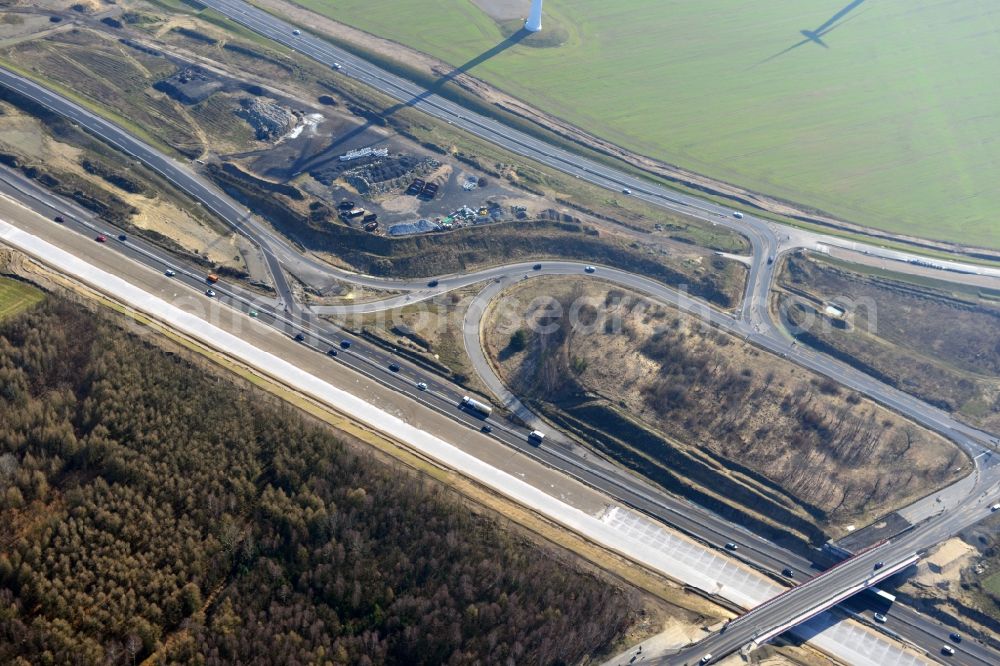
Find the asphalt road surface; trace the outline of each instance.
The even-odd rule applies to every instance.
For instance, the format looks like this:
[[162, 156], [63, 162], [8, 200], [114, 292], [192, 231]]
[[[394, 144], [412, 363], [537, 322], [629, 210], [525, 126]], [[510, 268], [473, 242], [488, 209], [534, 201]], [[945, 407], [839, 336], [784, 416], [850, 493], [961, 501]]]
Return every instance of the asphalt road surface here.
[[[739, 230], [749, 237], [754, 250], [747, 295], [737, 318], [708, 308], [699, 302], [690, 302], [714, 324], [858, 390], [960, 443], [980, 465], [975, 491], [969, 495], [969, 502], [995, 481], [997, 456], [981, 456], [994, 441], [986, 434], [954, 421], [950, 416], [835, 361], [795, 347], [769, 318], [767, 299], [778, 245], [773, 224], [749, 215], [737, 222], [727, 208], [662, 188], [566, 152], [467, 111], [308, 35], [293, 36], [291, 26], [241, 2], [209, 0], [205, 3], [257, 31], [326, 63], [341, 62], [349, 75], [506, 148], [612, 190], [631, 189], [632, 195], [664, 208]], [[108, 142], [149, 165], [261, 247], [279, 292], [276, 305], [260, 304], [260, 313], [292, 331], [300, 328], [320, 351], [338, 344], [342, 333], [298, 310], [281, 267], [282, 263], [305, 264], [341, 279], [365, 285], [428, 293], [427, 280], [385, 280], [339, 271], [300, 254], [201, 177], [104, 120], [11, 72], [0, 69], [0, 82], [67, 117]], [[722, 524], [709, 530], [702, 524], [705, 513], [683, 502], [669, 506], [660, 492], [647, 498], [648, 486], [628, 475], [613, 483], [606, 479], [608, 472], [591, 458], [569, 462], [555, 449], [528, 445], [515, 425], [495, 428], [495, 436], [531, 455], [552, 457], [550, 464], [578, 476], [593, 475], [595, 485], [639, 508], [653, 498], [649, 512], [695, 534], [709, 533], [708, 542], [718, 544], [712, 534], [728, 533], [727, 542], [740, 530], [719, 519]], [[600, 276], [684, 307], [689, 298], [645, 278], [601, 266]], [[357, 361], [358, 369], [384, 368], [392, 354], [351, 344], [354, 351], [339, 355], [342, 362]], [[967, 503], [948, 511], [935, 535], [952, 534], [976, 517]], [[417, 397], [438, 400], [454, 412], [459, 391], [449, 383], [431, 379], [429, 389]], [[791, 559], [783, 549], [758, 543], [748, 534], [747, 550], [769, 560], [766, 569], [774, 570], [777, 563]], [[422, 371], [405, 363], [386, 379], [408, 394]], [[437, 293], [490, 278], [485, 272], [466, 276], [448, 276], [441, 281]], [[248, 295], [224, 287], [219, 293], [238, 307], [250, 308]], [[558, 262], [537, 274], [579, 271], [583, 265], [572, 262]], [[498, 267], [499, 278], [516, 279], [524, 266]], [[123, 244], [129, 252], [153, 252], [148, 248], [131, 248], [131, 241]], [[621, 495], [637, 487], [642, 492], [630, 500]], [[476, 426], [475, 418], [463, 412], [456, 416]], [[181, 278], [197, 284], [201, 276], [194, 275]], [[692, 515], [686, 528], [680, 515]]]

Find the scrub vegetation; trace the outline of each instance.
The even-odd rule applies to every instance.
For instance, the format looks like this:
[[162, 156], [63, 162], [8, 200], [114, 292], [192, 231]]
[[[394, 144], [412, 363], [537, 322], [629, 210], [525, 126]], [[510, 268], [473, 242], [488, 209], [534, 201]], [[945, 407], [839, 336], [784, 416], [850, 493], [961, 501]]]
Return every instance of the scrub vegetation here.
[[[487, 346], [510, 389], [581, 439], [674, 492], [693, 499], [777, 539], [818, 542], [843, 534], [849, 525], [861, 525], [954, 480], [968, 459], [952, 444], [824, 378], [761, 351], [732, 336], [700, 324], [694, 317], [652, 302], [637, 294], [599, 284], [583, 286], [577, 280], [545, 278], [512, 290], [488, 325]], [[579, 314], [553, 318], [544, 298], [558, 301], [561, 312]]]
[[[778, 302], [786, 323], [797, 327], [796, 336], [802, 342], [837, 357], [894, 386], [955, 414], [978, 426], [1000, 433], [1000, 292], [899, 275], [872, 274], [861, 267], [800, 253], [789, 258], [780, 273]], [[825, 315], [826, 304], [843, 306], [844, 316]]]

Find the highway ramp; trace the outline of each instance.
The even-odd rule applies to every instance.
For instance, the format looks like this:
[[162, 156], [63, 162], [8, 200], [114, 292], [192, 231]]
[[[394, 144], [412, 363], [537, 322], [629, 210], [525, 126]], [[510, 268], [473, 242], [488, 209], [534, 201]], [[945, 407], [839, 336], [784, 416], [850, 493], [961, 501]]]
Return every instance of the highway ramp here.
[[[0, 220], [0, 240], [150, 316], [284, 384], [291, 386], [357, 421], [365, 423], [448, 467], [459, 471], [503, 495], [608, 548], [683, 583], [718, 593], [742, 606], [754, 606], [775, 595], [781, 588], [776, 583], [726, 556], [680, 536], [628, 509], [616, 507], [597, 515], [583, 511], [417, 427], [396, 415], [329, 383], [278, 356], [258, 348], [194, 314], [187, 312], [111, 273], [100, 268], [40, 238]], [[891, 660], [881, 659], [878, 664], [923, 664], [914, 654], [886, 639], [850, 623], [834, 623], [811, 639], [822, 650], [855, 664], [877, 666], [875, 661], [858, 660], [860, 650], [892, 656]]]

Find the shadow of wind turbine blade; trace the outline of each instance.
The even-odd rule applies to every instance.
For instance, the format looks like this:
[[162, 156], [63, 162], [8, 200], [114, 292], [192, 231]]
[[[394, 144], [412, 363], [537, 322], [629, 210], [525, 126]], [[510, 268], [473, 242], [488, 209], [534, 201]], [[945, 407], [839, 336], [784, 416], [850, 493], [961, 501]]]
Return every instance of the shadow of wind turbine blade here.
[[837, 22], [866, 1], [867, 0], [854, 0], [832, 16], [825, 22], [813, 31], [813, 33], [820, 36], [832, 29]]
[[754, 64], [751, 68], [765, 64], [791, 52], [792, 51], [801, 47], [815, 40], [807, 38], [797, 43], [790, 46], [781, 51], [774, 54]]

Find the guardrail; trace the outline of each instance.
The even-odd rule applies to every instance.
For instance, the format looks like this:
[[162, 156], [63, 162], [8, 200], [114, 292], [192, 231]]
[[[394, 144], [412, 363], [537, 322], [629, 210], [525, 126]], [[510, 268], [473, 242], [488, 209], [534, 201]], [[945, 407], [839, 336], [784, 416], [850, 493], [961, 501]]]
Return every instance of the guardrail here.
[[855, 585], [817, 604], [813, 607], [790, 620], [754, 638], [749, 645], [751, 650], [756, 648], [788, 630], [810, 619], [858, 593], [905, 569], [918, 561], [919, 556], [914, 554], [906, 559], [892, 566], [884, 568], [869, 576], [861, 583]]

